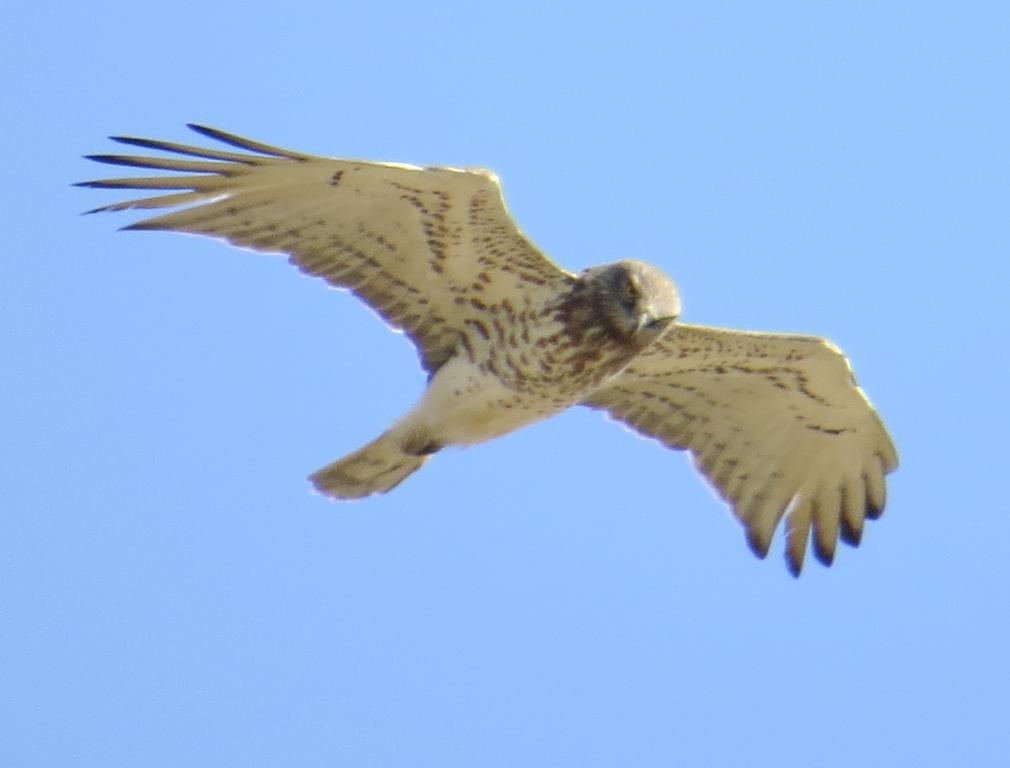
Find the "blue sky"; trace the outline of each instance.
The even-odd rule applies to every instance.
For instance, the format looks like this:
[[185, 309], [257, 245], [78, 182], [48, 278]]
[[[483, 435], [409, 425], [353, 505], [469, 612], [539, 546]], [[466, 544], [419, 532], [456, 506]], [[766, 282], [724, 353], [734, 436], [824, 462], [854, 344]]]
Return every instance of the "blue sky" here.
[[[0, 282], [0, 481], [5, 491], [0, 518], [0, 763], [13, 766], [345, 765], [349, 766], [1002, 765], [1008, 752], [1010, 517], [1005, 494], [1010, 93], [1005, 3], [683, 3], [547, 8], [539, 4], [75, 4], [14, 1], [0, 30], [6, 278]], [[751, 557], [738, 526], [685, 460], [587, 411], [574, 411], [477, 449], [447, 451], [389, 496], [340, 506], [310, 494], [305, 475], [373, 437], [416, 399], [425, 382], [411, 347], [356, 301], [297, 274], [279, 260], [191, 237], [115, 231], [132, 217], [77, 215], [116, 196], [69, 187], [103, 172], [80, 155], [111, 150], [110, 133], [189, 141], [184, 122], [201, 122], [309, 152], [407, 162], [490, 166], [501, 176], [513, 213], [537, 244], [569, 269], [631, 256], [656, 263], [680, 283], [688, 322], [827, 335], [843, 347], [889, 426], [902, 456], [885, 517], [869, 525], [860, 550], [843, 548], [830, 571], [811, 562], [798, 582], [786, 574], [779, 541], [766, 562]]]

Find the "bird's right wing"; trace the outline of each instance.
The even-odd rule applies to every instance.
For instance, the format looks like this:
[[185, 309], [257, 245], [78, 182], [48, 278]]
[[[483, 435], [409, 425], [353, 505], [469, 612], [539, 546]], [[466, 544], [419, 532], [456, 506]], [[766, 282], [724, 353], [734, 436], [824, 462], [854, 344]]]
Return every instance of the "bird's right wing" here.
[[273, 147], [202, 126], [190, 126], [197, 132], [245, 151], [236, 152], [130, 137], [113, 137], [120, 143], [170, 153], [168, 157], [93, 155], [90, 159], [109, 164], [181, 173], [82, 182], [81, 186], [158, 191], [156, 196], [104, 206], [95, 211], [168, 208], [182, 209], [131, 225], [125, 229], [167, 230], [208, 235], [260, 251], [284, 253], [303, 271], [354, 292], [395, 327], [403, 329], [417, 345], [423, 366], [431, 373], [450, 357], [461, 338], [489, 307], [520, 298], [552, 293], [573, 278], [550, 261], [525, 237], [507, 211], [497, 179], [490, 172], [330, 159]]
[[865, 518], [879, 517], [885, 505], [885, 476], [899, 464], [896, 450], [881, 420], [856, 382], [845, 356], [831, 343], [816, 337], [743, 332], [676, 324], [664, 337], [641, 353], [624, 371], [584, 404], [600, 409], [671, 448], [690, 450], [696, 464], [744, 523], [752, 550], [764, 558], [779, 520], [786, 515], [788, 565], [795, 575], [800, 572], [812, 527], [815, 553], [826, 565], [832, 561], [838, 536], [852, 545], [860, 542]]

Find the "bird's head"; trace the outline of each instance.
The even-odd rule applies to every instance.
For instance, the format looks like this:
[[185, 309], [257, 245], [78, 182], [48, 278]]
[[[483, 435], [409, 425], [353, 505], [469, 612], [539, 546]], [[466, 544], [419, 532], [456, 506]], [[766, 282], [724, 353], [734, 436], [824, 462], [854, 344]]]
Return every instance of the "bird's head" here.
[[623, 260], [618, 262], [588, 269], [580, 276], [596, 297], [602, 318], [618, 336], [632, 340], [644, 346], [659, 337], [679, 317], [681, 310], [681, 300], [676, 285], [660, 270], [643, 262], [632, 260]]

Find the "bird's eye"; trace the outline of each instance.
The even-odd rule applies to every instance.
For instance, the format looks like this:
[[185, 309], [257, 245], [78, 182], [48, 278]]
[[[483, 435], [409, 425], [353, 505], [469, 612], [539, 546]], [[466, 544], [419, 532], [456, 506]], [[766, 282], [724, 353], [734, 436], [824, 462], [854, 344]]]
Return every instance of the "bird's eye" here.
[[624, 303], [631, 309], [636, 303], [640, 293], [638, 281], [631, 275], [627, 275], [626, 279], [623, 281], [622, 290], [622, 303]]

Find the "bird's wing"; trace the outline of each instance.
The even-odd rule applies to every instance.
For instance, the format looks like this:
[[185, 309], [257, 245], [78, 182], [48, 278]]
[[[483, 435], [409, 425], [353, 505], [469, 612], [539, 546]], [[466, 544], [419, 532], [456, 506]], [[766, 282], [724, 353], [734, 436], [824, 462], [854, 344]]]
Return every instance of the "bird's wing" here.
[[602, 390], [585, 402], [672, 448], [690, 450], [695, 463], [733, 509], [747, 531], [748, 542], [757, 555], [765, 557], [779, 520], [786, 515], [786, 558], [792, 573], [800, 574], [812, 526], [815, 555], [827, 565], [832, 562], [838, 537], [855, 546], [860, 542], [865, 518], [877, 518], [885, 508], [885, 476], [899, 465], [896, 450], [876, 411], [857, 385], [848, 362], [839, 349], [826, 340], [813, 337], [742, 332], [676, 324], [666, 336], [646, 350]]
[[475, 317], [500, 302], [553, 290], [573, 277], [545, 257], [523, 234], [508, 213], [496, 176], [486, 171], [365, 162], [325, 158], [265, 145], [206, 127], [192, 125], [197, 132], [244, 151], [238, 152], [129, 137], [112, 137], [120, 143], [165, 152], [169, 156], [91, 155], [88, 159], [127, 167], [179, 172], [139, 178], [122, 178], [83, 182], [79, 186], [158, 191], [158, 195], [105, 206], [94, 211], [170, 208], [181, 209], [133, 224], [125, 229], [167, 230], [208, 235], [260, 251], [285, 253], [300, 270], [352, 291], [395, 327], [403, 329], [417, 345], [423, 366], [431, 373], [449, 358]]

